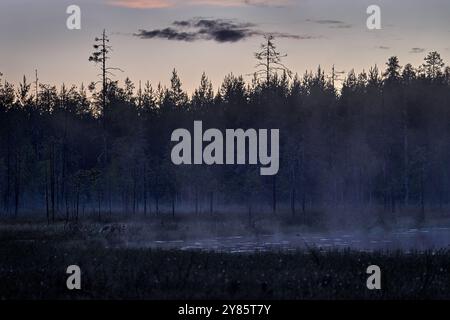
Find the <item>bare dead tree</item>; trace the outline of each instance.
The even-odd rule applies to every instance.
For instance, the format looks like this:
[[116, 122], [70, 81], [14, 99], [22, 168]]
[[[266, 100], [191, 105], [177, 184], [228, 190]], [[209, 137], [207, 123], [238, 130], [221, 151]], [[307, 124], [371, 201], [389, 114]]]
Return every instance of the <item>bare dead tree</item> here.
[[101, 65], [100, 66], [101, 73], [97, 75], [102, 79], [92, 83], [90, 87], [93, 89], [98, 83], [102, 83], [102, 91], [101, 98], [102, 108], [101, 112], [104, 115], [106, 109], [107, 101], [108, 83], [112, 81], [108, 76], [115, 76], [111, 71], [117, 70], [123, 72], [120, 68], [114, 67], [108, 67], [107, 62], [110, 58], [109, 54], [112, 50], [112, 46], [108, 45], [110, 41], [104, 29], [101, 38], [96, 37], [93, 47], [95, 50], [89, 58], [89, 61], [93, 62], [97, 65]]
[[112, 80], [107, 76], [115, 76], [111, 71], [117, 70], [123, 72], [120, 68], [112, 67], [107, 67], [107, 62], [110, 58], [109, 54], [112, 50], [112, 47], [108, 44], [110, 41], [107, 35], [104, 29], [101, 38], [96, 37], [93, 47], [95, 50], [89, 58], [89, 61], [93, 62], [98, 65], [100, 65], [101, 72], [98, 76], [102, 79], [92, 84], [93, 88], [98, 83], [102, 82], [102, 112], [104, 112], [106, 108], [106, 98], [107, 96], [108, 82]]
[[271, 78], [275, 75], [280, 71], [286, 73], [291, 79], [292, 73], [282, 62], [283, 58], [287, 57], [287, 54], [283, 54], [277, 51], [276, 46], [274, 42], [274, 36], [269, 34], [264, 36], [266, 41], [261, 44], [260, 51], [255, 53], [255, 58], [259, 61], [255, 67], [257, 69], [254, 74], [257, 79], [265, 78], [266, 83], [269, 83]]
[[39, 81], [38, 75], [38, 71], [36, 68], [35, 73], [35, 99], [36, 107], [37, 107], [39, 103], [38, 99], [39, 99], [38, 95]]
[[330, 78], [329, 76], [329, 80], [333, 88], [337, 87], [335, 85], [337, 81], [341, 82], [345, 80], [342, 77], [343, 74], [345, 74], [345, 71], [336, 71], [335, 69], [335, 65], [333, 64], [332, 68], [332, 72]]

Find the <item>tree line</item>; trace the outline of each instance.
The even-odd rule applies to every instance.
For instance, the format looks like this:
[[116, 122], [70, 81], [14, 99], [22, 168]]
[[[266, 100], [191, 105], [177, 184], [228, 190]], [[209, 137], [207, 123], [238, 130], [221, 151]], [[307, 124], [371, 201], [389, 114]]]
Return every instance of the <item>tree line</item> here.
[[[390, 57], [383, 72], [376, 65], [358, 74], [351, 70], [338, 88], [334, 70], [328, 75], [320, 66], [317, 71], [293, 76], [286, 70], [271, 69], [267, 64], [262, 78], [256, 75], [248, 84], [242, 76], [227, 75], [216, 92], [205, 73], [201, 77], [199, 86], [190, 96], [183, 90], [180, 78], [174, 69], [168, 88], [158, 84], [155, 88], [148, 82], [135, 84], [128, 77], [122, 85], [108, 77], [106, 62], [108, 49], [101, 37], [91, 60], [99, 64], [102, 71], [101, 88], [97, 90], [96, 85], [60, 87], [37, 82], [31, 83], [25, 78], [16, 86], [0, 78], [0, 215], [11, 217], [33, 214], [50, 222], [61, 219], [77, 221], [86, 216], [102, 218], [115, 214], [127, 216], [177, 214], [183, 211], [192, 214], [225, 212], [229, 210], [244, 210], [251, 218], [264, 210], [275, 214], [286, 212], [305, 219], [319, 209], [354, 209], [358, 212], [367, 209], [376, 209], [373, 217], [378, 223], [387, 224], [397, 212], [410, 210], [419, 224], [425, 222], [427, 208], [446, 209], [450, 198], [450, 67], [446, 67], [437, 51], [429, 53], [421, 66], [401, 65], [396, 56]], [[176, 128], [191, 128], [194, 120], [202, 120], [204, 128], [280, 128], [280, 169], [278, 175], [271, 177], [260, 176], [254, 166], [174, 166], [170, 159], [170, 135]]]

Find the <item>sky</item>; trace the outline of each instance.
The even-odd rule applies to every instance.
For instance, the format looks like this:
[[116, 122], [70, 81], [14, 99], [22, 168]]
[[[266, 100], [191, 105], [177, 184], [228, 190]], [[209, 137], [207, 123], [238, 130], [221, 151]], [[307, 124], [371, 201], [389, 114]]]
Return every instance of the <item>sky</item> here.
[[[301, 75], [307, 70], [316, 70], [319, 65], [330, 73], [333, 63], [338, 71], [360, 71], [376, 64], [382, 68], [390, 56], [397, 55], [402, 66], [409, 62], [416, 66], [421, 64], [427, 52], [438, 51], [446, 63], [450, 64], [450, 1], [444, 0], [276, 0], [71, 0], [0, 0], [0, 71], [9, 82], [18, 83], [25, 74], [31, 81], [37, 68], [41, 82], [57, 85], [87, 84], [97, 79], [98, 71], [94, 64], [88, 61], [94, 40], [105, 28], [113, 46], [110, 65], [121, 68], [124, 72], [117, 71], [114, 79], [122, 82], [127, 76], [136, 83], [149, 80], [155, 88], [158, 82], [168, 85], [172, 69], [177, 69], [185, 90], [191, 92], [199, 85], [201, 74], [205, 71], [217, 90], [226, 74], [243, 75], [249, 82], [256, 63], [254, 56], [266, 32], [275, 34], [278, 50], [289, 55], [283, 61], [293, 72]], [[370, 30], [366, 27], [367, 7], [373, 4], [380, 6], [382, 29]], [[66, 26], [67, 15], [66, 8], [70, 5], [78, 5], [81, 10], [81, 30], [69, 30]]]

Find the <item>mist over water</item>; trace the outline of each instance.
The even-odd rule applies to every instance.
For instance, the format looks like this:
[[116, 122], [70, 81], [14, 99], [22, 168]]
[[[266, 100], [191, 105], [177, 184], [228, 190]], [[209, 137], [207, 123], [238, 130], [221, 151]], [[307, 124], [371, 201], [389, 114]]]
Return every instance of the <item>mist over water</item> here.
[[375, 229], [368, 231], [357, 231], [341, 230], [322, 232], [307, 231], [303, 232], [281, 232], [252, 235], [247, 234], [228, 236], [204, 237], [200, 236], [194, 239], [162, 239], [147, 241], [128, 241], [126, 246], [146, 248], [192, 250], [238, 253], [269, 252], [307, 250], [315, 249], [324, 250], [351, 250], [372, 252], [377, 251], [400, 251], [407, 253], [450, 249], [450, 227], [426, 227], [424, 228], [400, 228], [388, 231], [380, 229]]

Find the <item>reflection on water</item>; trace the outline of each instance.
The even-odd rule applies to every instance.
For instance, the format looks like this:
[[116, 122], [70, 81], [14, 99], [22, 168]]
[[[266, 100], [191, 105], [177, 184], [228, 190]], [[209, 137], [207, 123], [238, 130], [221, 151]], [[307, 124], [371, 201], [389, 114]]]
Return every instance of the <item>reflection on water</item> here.
[[344, 249], [349, 248], [362, 251], [391, 250], [418, 251], [437, 249], [450, 249], [450, 228], [425, 228], [423, 229], [411, 229], [399, 230], [391, 232], [380, 232], [372, 234], [335, 232], [326, 235], [320, 234], [295, 234], [247, 236], [218, 237], [212, 239], [188, 240], [155, 241], [150, 243], [130, 244], [146, 247], [169, 249], [194, 250], [217, 251], [222, 252], [239, 253], [261, 251], [290, 251], [300, 249], [313, 248], [330, 250], [333, 249]]

